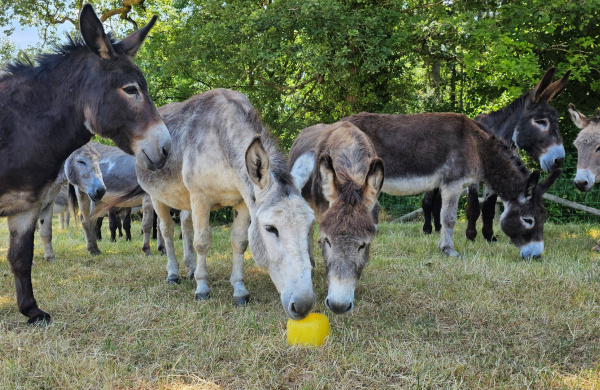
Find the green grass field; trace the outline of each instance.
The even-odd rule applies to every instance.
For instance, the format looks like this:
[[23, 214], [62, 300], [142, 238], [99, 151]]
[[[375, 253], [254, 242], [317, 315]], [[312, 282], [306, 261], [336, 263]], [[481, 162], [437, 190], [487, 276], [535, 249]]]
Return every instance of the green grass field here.
[[[229, 226], [214, 228], [209, 263], [211, 299], [202, 303], [193, 301], [195, 282], [187, 280], [173, 287], [166, 284], [165, 256], [145, 257], [141, 250], [140, 223], [133, 224], [133, 243], [101, 241], [102, 256], [92, 257], [86, 251], [82, 228], [60, 231], [54, 218], [56, 263], [44, 262], [40, 238], [36, 238], [33, 280], [38, 305], [54, 317], [51, 326], [31, 328], [17, 309], [12, 275], [7, 260], [8, 233], [5, 221], [0, 219], [0, 388], [71, 389], [79, 388], [240, 389], [269, 388], [327, 389], [446, 388], [571, 388], [600, 389], [600, 255], [589, 251], [600, 235], [600, 225], [546, 225], [546, 251], [542, 261], [520, 261], [517, 250], [502, 233], [497, 244], [487, 244], [480, 235], [474, 244], [464, 239], [464, 224], [458, 223], [455, 235], [457, 248], [463, 255], [462, 259], [446, 258], [437, 251], [437, 235], [423, 236], [420, 223], [402, 224], [383, 223], [371, 249], [371, 259], [357, 288], [354, 312], [338, 317], [327, 311], [323, 303], [327, 289], [322, 259], [319, 254], [313, 280], [318, 301], [314, 310], [328, 315], [333, 332], [327, 344], [319, 348], [291, 347], [286, 344], [286, 318], [277, 293], [267, 273], [257, 268], [248, 252], [245, 265], [246, 283], [252, 302], [244, 308], [233, 307], [229, 277], [232, 252], [229, 242]], [[176, 240], [178, 255], [181, 260], [181, 240]]]

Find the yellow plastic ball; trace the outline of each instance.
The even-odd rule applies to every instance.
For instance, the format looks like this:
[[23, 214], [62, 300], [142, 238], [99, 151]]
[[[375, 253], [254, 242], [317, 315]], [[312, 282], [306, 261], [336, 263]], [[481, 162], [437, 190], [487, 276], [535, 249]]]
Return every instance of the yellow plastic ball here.
[[318, 346], [322, 345], [327, 337], [330, 336], [330, 324], [327, 316], [317, 313], [311, 313], [304, 319], [297, 321], [289, 319], [287, 323], [287, 341], [289, 345], [299, 345], [297, 344]]

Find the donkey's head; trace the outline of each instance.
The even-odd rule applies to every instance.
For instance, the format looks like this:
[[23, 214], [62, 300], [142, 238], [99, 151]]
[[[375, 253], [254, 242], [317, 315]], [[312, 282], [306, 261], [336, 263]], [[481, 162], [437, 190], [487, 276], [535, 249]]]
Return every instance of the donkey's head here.
[[358, 180], [350, 175], [345, 174], [348, 167], [339, 166], [337, 172], [330, 155], [325, 153], [320, 156], [319, 162], [317, 182], [320, 182], [323, 195], [329, 203], [329, 207], [323, 214], [319, 225], [320, 235], [319, 242], [326, 267], [327, 276], [329, 284], [328, 293], [325, 303], [330, 310], [337, 314], [343, 314], [352, 311], [355, 288], [364, 267], [369, 259], [370, 245], [377, 231], [372, 215], [373, 209], [378, 203], [378, 197], [383, 183], [384, 175], [383, 161], [376, 157], [366, 161], [367, 165], [364, 176]]
[[511, 199], [503, 199], [505, 209], [500, 218], [501, 227], [504, 232], [520, 250], [520, 254], [523, 259], [533, 258], [537, 258], [541, 256], [544, 248], [543, 233], [543, 228], [547, 215], [543, 202], [542, 196], [552, 185], [560, 175], [562, 171], [559, 168], [550, 174], [544, 181], [538, 183], [540, 172], [536, 170], [530, 174], [518, 196]]
[[66, 176], [69, 183], [79, 188], [80, 191], [87, 193], [91, 200], [95, 202], [100, 201], [106, 191], [100, 167], [101, 156], [90, 144], [86, 144], [71, 154], [67, 159], [64, 166]]
[[553, 83], [551, 83], [557, 68], [552, 67], [546, 73], [534, 89], [529, 94], [525, 100], [524, 108], [515, 126], [515, 131], [513, 135], [513, 141], [517, 146], [539, 162], [541, 166], [545, 171], [549, 172], [561, 166], [565, 157], [565, 150], [563, 146], [558, 123], [559, 116], [557, 111], [548, 103], [562, 91], [567, 84], [570, 72], [568, 70], [561, 79]]
[[581, 191], [585, 192], [590, 191], [600, 174], [600, 115], [590, 118], [587, 117], [576, 110], [575, 106], [572, 103], [567, 107], [572, 120], [577, 127], [581, 129], [574, 143], [578, 153], [577, 172], [574, 181], [575, 186]]
[[150, 170], [162, 168], [171, 149], [171, 138], [149, 95], [145, 78], [132, 60], [157, 18], [153, 17], [149, 24], [131, 34], [118, 43], [113, 43], [105, 32], [102, 24], [89, 3], [82, 8], [80, 16], [80, 30], [86, 46], [90, 49], [81, 60], [81, 64], [86, 67], [86, 73], [80, 90], [84, 113], [85, 126], [89, 131], [102, 137], [112, 139], [118, 147], [130, 154], [134, 154]]
[[311, 266], [308, 248], [308, 238], [311, 226], [314, 220], [314, 213], [295, 186], [282, 156], [272, 156], [272, 160], [264, 149], [260, 136], [256, 136], [246, 151], [245, 159], [246, 167], [254, 188], [255, 210], [251, 210], [251, 222], [248, 233], [250, 246], [256, 263], [267, 270], [280, 295], [281, 301], [287, 315], [293, 319], [301, 319], [307, 316], [315, 303], [315, 295], [312, 287]]

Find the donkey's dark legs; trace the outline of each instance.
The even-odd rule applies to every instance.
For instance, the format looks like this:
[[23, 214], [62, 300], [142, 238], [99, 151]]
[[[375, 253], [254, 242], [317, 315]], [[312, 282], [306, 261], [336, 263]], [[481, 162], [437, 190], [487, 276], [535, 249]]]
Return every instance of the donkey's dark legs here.
[[143, 244], [142, 251], [147, 255], [151, 255], [150, 242], [150, 238], [151, 232], [153, 228], [153, 223], [155, 215], [154, 210], [152, 206], [152, 201], [150, 195], [145, 195], [143, 199], [142, 208], [142, 224], [143, 240]]
[[477, 231], [476, 224], [480, 214], [480, 208], [478, 196], [479, 188], [479, 184], [473, 184], [468, 187], [467, 196], [467, 201], [466, 212], [467, 222], [466, 237], [470, 240], [474, 240], [477, 235]]
[[152, 217], [153, 215], [152, 222], [152, 239], [157, 240], [158, 221], [157, 220], [158, 218], [156, 214], [152, 208]]
[[495, 214], [495, 207], [497, 199], [497, 194], [494, 193], [486, 187], [485, 187], [483, 204], [482, 209], [482, 223], [483, 221], [482, 233], [484, 237], [487, 241], [492, 242], [497, 241], [497, 238], [493, 234], [493, 221]]
[[436, 190], [425, 192], [422, 202], [422, 206], [424, 217], [423, 232], [426, 234], [431, 234], [432, 232], [431, 216], [432, 216], [433, 205], [434, 193], [437, 189]]
[[234, 218], [231, 235], [231, 242], [233, 250], [233, 262], [232, 271], [230, 279], [230, 283], [234, 289], [233, 297], [236, 305], [246, 305], [249, 301], [249, 293], [245, 287], [244, 282], [243, 268], [244, 258], [244, 253], [248, 245], [248, 231], [251, 221], [249, 211], [245, 203], [242, 203], [234, 208]]
[[78, 190], [76, 191], [81, 213], [82, 223], [82, 227], [84, 231], [87, 245], [87, 250], [93, 255], [102, 254], [97, 245], [96, 230], [96, 221], [91, 218], [92, 207], [91, 206], [91, 202], [87, 194], [81, 194]]
[[434, 190], [433, 191], [434, 195], [433, 202], [433, 207], [432, 212], [434, 223], [434, 227], [436, 232], [440, 232], [441, 230], [441, 218], [442, 198], [441, 191], [440, 189], [436, 189]]
[[117, 214], [115, 209], [111, 209], [108, 213], [109, 217], [109, 221], [110, 239], [111, 243], [116, 241], [116, 232], [120, 223], [119, 218]]
[[49, 261], [53, 261], [57, 259], [56, 258], [53, 250], [52, 241], [52, 224], [53, 210], [54, 202], [50, 202], [41, 212], [39, 217], [39, 221], [40, 225], [39, 234], [43, 242], [44, 258]]
[[49, 322], [51, 318], [49, 314], [39, 309], [33, 294], [31, 274], [33, 255], [35, 227], [38, 217], [38, 211], [9, 216], [7, 219], [10, 235], [9, 249], [7, 257], [14, 276], [18, 307], [20, 312], [29, 318], [27, 323]]
[[[122, 217], [122, 225], [123, 229], [125, 232], [125, 237], [126, 241], [131, 241], [131, 208], [126, 208], [125, 210], [121, 210], [119, 214], [120, 220]], [[122, 235], [120, 232], [120, 237], [122, 237]], [[124, 213], [124, 215], [122, 214], [120, 213]]]

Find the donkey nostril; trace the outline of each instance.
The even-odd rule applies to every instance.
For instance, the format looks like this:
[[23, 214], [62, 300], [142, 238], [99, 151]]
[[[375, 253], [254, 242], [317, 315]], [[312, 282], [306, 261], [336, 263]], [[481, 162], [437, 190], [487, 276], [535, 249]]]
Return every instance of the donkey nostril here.
[[346, 309], [346, 312], [350, 311], [352, 309], [353, 303], [351, 302]]
[[292, 302], [291, 307], [291, 311], [296, 314], [297, 312], [294, 302], [293, 304]]
[[330, 309], [329, 299], [327, 298], [326, 297], [325, 303], [327, 308]]
[[162, 150], [165, 157], [168, 157], [169, 153], [169, 151], [164, 147], [163, 146]]
[[564, 161], [564, 158], [557, 158], [554, 160], [554, 164], [558, 167], [560, 167]]

